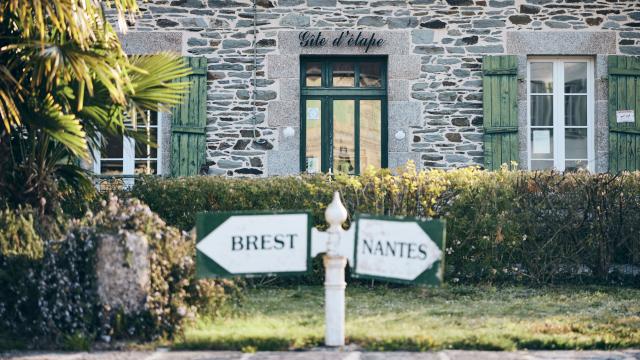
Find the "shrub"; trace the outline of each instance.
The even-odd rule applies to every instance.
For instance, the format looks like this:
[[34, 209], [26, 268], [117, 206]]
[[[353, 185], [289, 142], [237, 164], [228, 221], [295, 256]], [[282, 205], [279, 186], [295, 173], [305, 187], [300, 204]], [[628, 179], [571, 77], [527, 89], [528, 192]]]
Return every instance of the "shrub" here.
[[637, 281], [638, 277], [627, 276], [640, 270], [640, 173], [604, 174], [512, 171], [506, 168], [492, 173], [469, 168], [448, 171], [438, 170], [416, 171], [412, 164], [395, 176], [388, 170], [369, 170], [359, 177], [314, 175], [250, 179], [246, 178], [196, 177], [172, 179], [145, 178], [134, 186], [129, 195], [139, 198], [170, 224], [188, 230], [194, 226], [196, 213], [202, 211], [259, 210], [312, 210], [315, 226], [324, 227], [324, 209], [331, 199], [332, 191], [339, 190], [351, 217], [357, 212], [376, 214], [440, 218], [447, 219], [446, 279], [450, 282], [492, 282], [547, 283], [562, 281], [584, 281], [595, 282], [628, 280]]
[[38, 308], [38, 280], [43, 254], [43, 242], [35, 228], [33, 211], [29, 208], [19, 208], [14, 210], [6, 209], [0, 211], [0, 336], [4, 331], [9, 333], [19, 331], [29, 334], [37, 330], [38, 324], [33, 309]]
[[[47, 232], [36, 231], [36, 221], [31, 209], [5, 210], [0, 212], [0, 309], [1, 337], [18, 340], [22, 339], [40, 347], [50, 344], [67, 348], [85, 348], [96, 339], [139, 339], [148, 340], [173, 337], [181, 331], [184, 322], [194, 318], [198, 312], [217, 312], [225, 302], [238, 296], [238, 288], [230, 281], [196, 280], [194, 262], [195, 244], [192, 236], [166, 224], [146, 206], [134, 199], [123, 201], [112, 196], [95, 214], [89, 213], [81, 220], [72, 220], [65, 224], [65, 237], [46, 238]], [[120, 239], [117, 246], [127, 246], [123, 238], [133, 233], [147, 239], [149, 251], [149, 289], [140, 313], [130, 313], [103, 304], [97, 290], [96, 250], [106, 234]]]

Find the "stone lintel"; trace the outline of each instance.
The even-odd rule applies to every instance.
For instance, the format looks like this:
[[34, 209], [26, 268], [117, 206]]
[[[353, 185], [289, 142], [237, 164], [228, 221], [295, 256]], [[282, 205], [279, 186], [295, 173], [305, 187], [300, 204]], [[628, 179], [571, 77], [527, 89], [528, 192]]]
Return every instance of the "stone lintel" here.
[[582, 55], [613, 54], [617, 53], [617, 37], [615, 31], [506, 31], [506, 50], [508, 54], [523, 55]]
[[125, 33], [119, 33], [117, 34], [121, 42], [124, 52], [129, 55], [137, 55], [152, 54], [165, 51], [182, 54], [183, 46], [183, 32], [141, 31], [129, 31]]

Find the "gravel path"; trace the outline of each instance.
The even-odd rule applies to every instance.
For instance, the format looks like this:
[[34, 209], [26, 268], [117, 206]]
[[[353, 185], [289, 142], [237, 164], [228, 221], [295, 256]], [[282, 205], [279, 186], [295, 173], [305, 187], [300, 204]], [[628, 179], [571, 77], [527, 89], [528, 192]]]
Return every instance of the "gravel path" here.
[[304, 360], [398, 360], [402, 359], [419, 360], [472, 360], [491, 359], [510, 360], [523, 359], [530, 360], [559, 359], [566, 360], [570, 359], [611, 360], [640, 360], [640, 350], [607, 351], [529, 351], [507, 352], [473, 351], [446, 351], [421, 353], [407, 352], [365, 352], [349, 351], [345, 352], [320, 350], [318, 351], [292, 352], [262, 352], [247, 354], [236, 352], [203, 351], [189, 352], [172, 352], [166, 351], [144, 352], [104, 352], [82, 353], [28, 353], [0, 354], [0, 359], [23, 360]]

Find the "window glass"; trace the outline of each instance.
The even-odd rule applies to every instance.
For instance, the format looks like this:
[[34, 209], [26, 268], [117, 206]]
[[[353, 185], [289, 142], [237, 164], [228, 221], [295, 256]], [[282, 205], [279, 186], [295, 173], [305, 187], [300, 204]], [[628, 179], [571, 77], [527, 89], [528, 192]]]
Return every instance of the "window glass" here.
[[307, 63], [306, 67], [305, 84], [308, 87], [320, 87], [322, 84], [321, 80], [322, 68], [321, 63], [317, 62], [310, 62], [312, 63]]
[[587, 95], [565, 95], [565, 126], [587, 126]]
[[135, 151], [134, 174], [157, 174], [157, 152], [158, 136], [157, 113], [153, 112], [148, 112], [145, 121], [138, 123], [137, 132], [141, 139], [147, 140], [134, 142]]
[[541, 62], [532, 62], [530, 66], [531, 93], [553, 93], [553, 63]]
[[566, 128], [565, 131], [565, 159], [587, 159], [587, 128]]
[[588, 161], [584, 160], [567, 160], [565, 163], [565, 171], [570, 171], [584, 170], [588, 169]]
[[[133, 126], [130, 121], [126, 121], [125, 125], [129, 131], [135, 131], [137, 136], [130, 137], [123, 135], [107, 135], [103, 136], [103, 149], [101, 149], [99, 159], [99, 166], [95, 170], [102, 175], [127, 175], [150, 174], [158, 174], [158, 137], [159, 131], [158, 116], [157, 112], [147, 111], [144, 119], [139, 119], [137, 126], [134, 130]], [[133, 179], [125, 179], [128, 185], [133, 185]], [[149, 142], [157, 145], [147, 144]]]
[[335, 87], [354, 87], [355, 72], [354, 69], [354, 63], [344, 62], [332, 63], [332, 85]]
[[355, 100], [333, 100], [333, 169], [334, 173], [355, 174], [355, 136], [354, 132], [355, 126]]
[[306, 117], [305, 121], [306, 131], [306, 171], [310, 173], [316, 173], [321, 171], [321, 141], [322, 143], [321, 124], [322, 115], [321, 106], [321, 100], [306, 100]]
[[381, 64], [377, 62], [366, 62], [364, 63], [360, 63], [359, 68], [359, 87], [382, 87], [381, 70]]
[[371, 166], [378, 168], [381, 166], [381, 148], [380, 144], [381, 140], [381, 100], [360, 100], [360, 166], [361, 172]]
[[549, 128], [531, 128], [531, 154], [532, 159], [553, 159], [554, 152], [553, 141], [553, 129]]
[[[593, 88], [589, 88], [593, 74], [589, 74], [591, 67], [589, 60], [573, 59], [550, 59], [546, 61], [540, 61], [530, 62], [529, 132], [530, 166], [532, 170], [541, 169], [556, 169], [560, 171], [574, 171], [580, 169], [593, 169], [593, 145], [593, 130], [589, 128], [591, 119], [589, 102], [593, 102]], [[561, 85], [554, 87], [554, 83]]]
[[569, 62], [568, 63], [564, 63], [564, 67], [565, 93], [587, 93], [587, 62], [577, 62], [573, 63]]
[[553, 169], [554, 165], [554, 161], [552, 160], [531, 160], [531, 170], [540, 170]]
[[100, 173], [104, 175], [118, 175], [123, 174], [123, 160], [101, 160], [100, 165]]
[[148, 114], [148, 122], [150, 126], [157, 126], [158, 124], [158, 113], [155, 111], [149, 111]]
[[152, 174], [156, 174], [157, 172], [157, 161], [155, 160], [148, 159], [146, 160], [136, 160], [135, 163], [135, 173], [136, 175], [147, 174], [147, 175]]
[[154, 126], [139, 126], [137, 131], [140, 137], [150, 143], [156, 144], [156, 146], [139, 141], [135, 143], [135, 158], [157, 158], [157, 148], [158, 140], [157, 133], [158, 129]]
[[103, 148], [101, 152], [102, 158], [123, 158], [123, 135], [115, 134], [111, 134], [113, 135], [108, 135], [104, 136], [103, 144]]
[[553, 126], [553, 95], [531, 95], [531, 126]]

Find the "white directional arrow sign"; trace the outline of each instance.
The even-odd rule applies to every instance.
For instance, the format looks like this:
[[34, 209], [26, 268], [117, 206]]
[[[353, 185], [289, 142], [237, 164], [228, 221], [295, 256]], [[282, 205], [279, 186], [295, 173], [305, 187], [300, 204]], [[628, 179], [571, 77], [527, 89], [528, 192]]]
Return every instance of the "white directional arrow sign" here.
[[310, 247], [310, 219], [308, 213], [251, 214], [233, 213], [204, 213], [198, 215], [197, 222], [198, 241], [196, 246], [197, 252], [197, 268], [198, 276], [227, 276], [278, 273], [298, 273], [307, 271]]
[[441, 283], [442, 277], [444, 240], [444, 223], [438, 220], [424, 221], [403, 218], [377, 217], [366, 215], [359, 215], [356, 220], [356, 238], [355, 275], [364, 278], [375, 278], [390, 281], [437, 284]]

